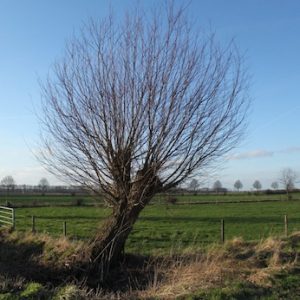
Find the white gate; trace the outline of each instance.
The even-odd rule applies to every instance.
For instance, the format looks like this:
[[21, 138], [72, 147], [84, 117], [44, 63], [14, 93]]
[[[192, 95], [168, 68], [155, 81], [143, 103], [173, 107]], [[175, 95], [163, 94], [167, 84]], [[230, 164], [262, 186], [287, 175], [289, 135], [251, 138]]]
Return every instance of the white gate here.
[[2, 206], [0, 206], [0, 226], [11, 227], [13, 230], [15, 227], [15, 212], [13, 208], [6, 207]]

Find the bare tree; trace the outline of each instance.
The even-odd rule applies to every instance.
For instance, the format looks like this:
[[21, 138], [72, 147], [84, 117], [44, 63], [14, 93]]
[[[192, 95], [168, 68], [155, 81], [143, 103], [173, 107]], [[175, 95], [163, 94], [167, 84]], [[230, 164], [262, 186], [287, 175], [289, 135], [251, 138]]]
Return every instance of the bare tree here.
[[199, 188], [200, 185], [197, 179], [192, 179], [189, 185], [189, 189], [193, 191], [195, 193], [196, 193], [198, 188]]
[[40, 180], [38, 185], [43, 194], [44, 194], [49, 187], [50, 185], [47, 179], [45, 178], [41, 178], [41, 180]]
[[240, 180], [236, 180], [234, 184], [234, 188], [238, 190], [238, 193], [240, 189], [243, 188], [243, 184], [242, 183]]
[[271, 183], [271, 187], [275, 190], [277, 190], [279, 186], [277, 182], [275, 181]]
[[257, 193], [260, 189], [261, 191], [262, 186], [259, 180], [255, 180], [253, 184], [253, 186], [257, 191]]
[[147, 19], [142, 11], [129, 14], [118, 24], [111, 15], [101, 23], [93, 22], [84, 29], [82, 35], [68, 44], [64, 58], [54, 66], [47, 81], [43, 85], [43, 116], [44, 130], [41, 160], [52, 173], [87, 187], [95, 193], [103, 193], [106, 201], [112, 208], [112, 215], [102, 227], [89, 245], [91, 262], [101, 266], [104, 273], [112, 263], [117, 262], [124, 250], [125, 242], [140, 213], [156, 193], [165, 191], [182, 183], [186, 178], [211, 166], [219, 158], [230, 150], [240, 141], [245, 125], [244, 121], [249, 102], [246, 93], [247, 82], [238, 51], [232, 43], [223, 48], [216, 42], [213, 34], [198, 32], [190, 26], [184, 9], [176, 8], [170, 3], [162, 15], [154, 13]]
[[213, 185], [213, 189], [214, 191], [219, 192], [222, 188], [222, 183], [218, 180], [216, 181], [215, 181]]
[[8, 192], [10, 191], [8, 190], [13, 190], [15, 187], [15, 182], [12, 176], [8, 175], [10, 176], [5, 176], [1, 181], [1, 185], [5, 187]]
[[290, 168], [285, 168], [281, 170], [280, 178], [279, 180], [283, 186], [286, 191], [287, 196], [289, 199], [289, 193], [294, 189], [296, 180], [298, 176], [296, 172]]

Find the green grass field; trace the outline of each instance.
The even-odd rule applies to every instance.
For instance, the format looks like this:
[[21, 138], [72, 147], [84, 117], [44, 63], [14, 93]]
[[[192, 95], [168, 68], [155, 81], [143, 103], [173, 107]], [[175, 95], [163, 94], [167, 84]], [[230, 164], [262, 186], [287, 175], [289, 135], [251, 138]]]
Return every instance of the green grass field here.
[[[13, 206], [21, 207], [40, 206], [87, 206], [91, 205], [95, 206], [104, 204], [101, 196], [73, 195], [54, 195], [48, 194], [44, 195], [40, 194], [30, 195], [0, 195], [0, 205], [5, 205], [8, 201]], [[200, 194], [196, 195], [190, 194], [179, 194], [175, 195], [169, 194], [158, 194], [153, 198], [152, 203], [163, 204], [166, 202], [169, 197], [177, 198], [177, 202], [191, 203], [206, 202], [210, 203], [231, 202], [245, 202], [268, 201], [281, 201], [286, 199], [286, 194], [273, 194], [240, 192], [242, 193], [212, 194]], [[292, 198], [300, 201], [300, 193], [293, 193]]]
[[[127, 251], [142, 254], [153, 254], [168, 253], [172, 251], [180, 252], [184, 249], [195, 247], [204, 247], [211, 243], [218, 242], [220, 238], [220, 220], [224, 218], [226, 238], [241, 237], [247, 240], [256, 240], [273, 235], [284, 235], [284, 215], [287, 214], [289, 218], [289, 231], [295, 231], [300, 230], [300, 201], [282, 201], [280, 202], [240, 203], [189, 205], [149, 205], [142, 213], [131, 234], [127, 244]], [[45, 232], [55, 236], [62, 235], [63, 221], [67, 221], [67, 233], [70, 238], [77, 239], [88, 239], [96, 231], [102, 220], [109, 215], [110, 210], [103, 207], [41, 207], [37, 208], [16, 208], [16, 230], [29, 231], [31, 227], [31, 216], [36, 216], [36, 230], [41, 233]]]
[[[231, 192], [224, 194], [222, 193], [218, 194], [214, 193], [208, 194], [197, 194], [199, 195], [188, 194], [170, 195], [170, 197], [175, 197], [178, 202], [192, 203], [203, 202], [211, 202], [215, 203], [224, 202], [245, 202], [268, 201], [279, 201], [286, 200], [287, 196], [284, 194], [272, 194], [249, 192], [233, 193]], [[156, 203], [161, 203], [165, 202], [169, 195], [158, 195], [152, 200]], [[300, 200], [300, 193], [292, 193], [292, 199]]]
[[80, 205], [92, 205], [103, 204], [102, 199], [98, 197], [75, 195], [76, 196], [66, 195], [48, 195], [37, 194], [33, 195], [0, 195], [0, 205], [4, 205], [8, 202], [13, 206], [25, 207], [28, 206], [60, 206], [75, 205], [73, 206]]

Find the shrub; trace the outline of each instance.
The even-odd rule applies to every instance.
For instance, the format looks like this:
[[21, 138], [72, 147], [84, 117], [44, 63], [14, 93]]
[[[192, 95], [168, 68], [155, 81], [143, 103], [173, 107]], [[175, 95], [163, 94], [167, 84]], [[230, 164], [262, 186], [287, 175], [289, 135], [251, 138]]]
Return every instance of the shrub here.
[[82, 206], [84, 202], [84, 200], [80, 198], [78, 198], [73, 201], [72, 202], [73, 206]]
[[172, 204], [173, 205], [177, 203], [178, 199], [174, 196], [168, 196], [166, 200], [166, 201], [168, 204]]

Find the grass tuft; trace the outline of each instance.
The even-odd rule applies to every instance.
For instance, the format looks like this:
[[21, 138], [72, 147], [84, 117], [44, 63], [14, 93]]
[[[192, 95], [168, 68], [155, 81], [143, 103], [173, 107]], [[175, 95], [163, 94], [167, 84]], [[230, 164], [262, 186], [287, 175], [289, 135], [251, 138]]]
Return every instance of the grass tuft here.
[[25, 290], [21, 292], [20, 297], [24, 299], [41, 299], [44, 295], [44, 289], [42, 285], [40, 283], [32, 282], [33, 283], [29, 283], [26, 287]]

